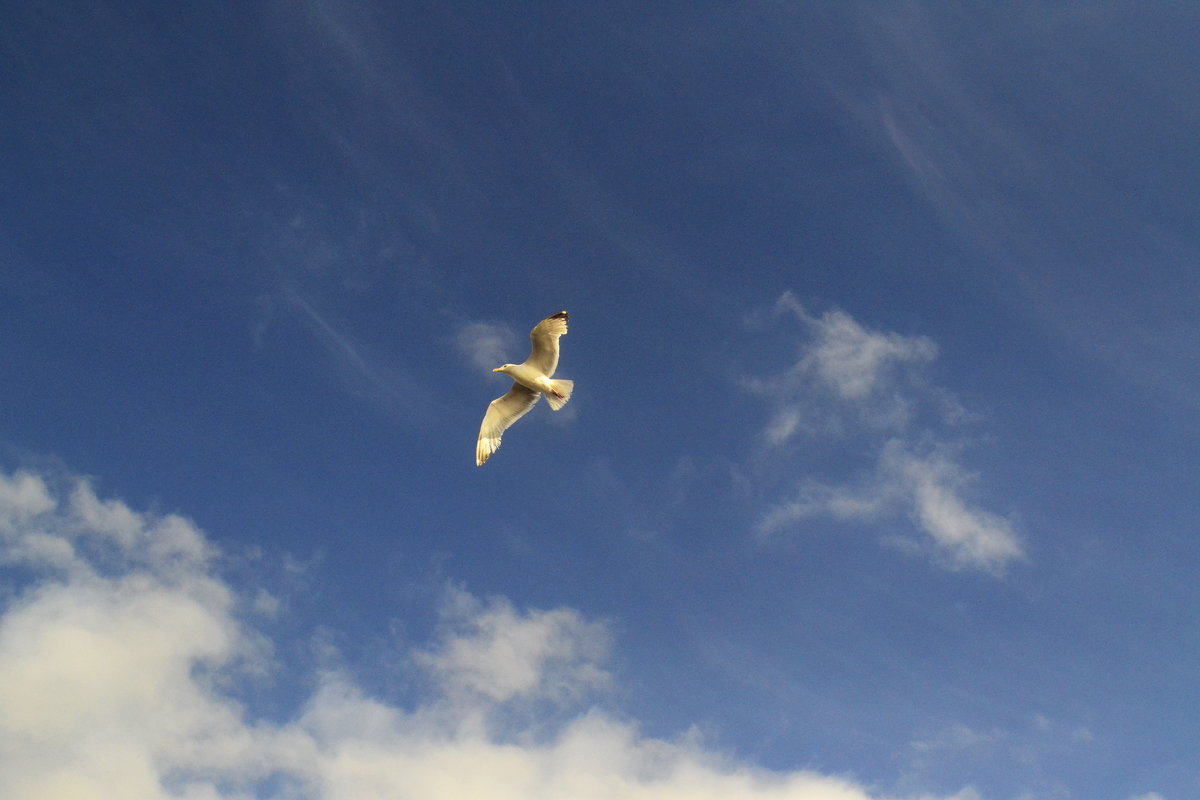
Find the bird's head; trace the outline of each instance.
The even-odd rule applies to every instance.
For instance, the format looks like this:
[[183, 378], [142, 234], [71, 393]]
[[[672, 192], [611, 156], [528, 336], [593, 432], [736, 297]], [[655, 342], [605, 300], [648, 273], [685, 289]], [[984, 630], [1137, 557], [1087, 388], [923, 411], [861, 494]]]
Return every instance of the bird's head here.
[[506, 373], [510, 371], [514, 366], [513, 364], [505, 364], [493, 369], [492, 372], [502, 372]]

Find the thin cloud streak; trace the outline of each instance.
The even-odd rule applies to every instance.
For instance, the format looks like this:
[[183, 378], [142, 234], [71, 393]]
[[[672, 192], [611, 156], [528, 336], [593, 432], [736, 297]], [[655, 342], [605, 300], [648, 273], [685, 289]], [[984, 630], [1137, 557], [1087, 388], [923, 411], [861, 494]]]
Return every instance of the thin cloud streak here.
[[[1179, 339], [1195, 342], [1196, 250], [1186, 216], [1172, 213], [1177, 197], [1190, 197], [1189, 172], [1172, 167], [1189, 149], [1178, 132], [1195, 128], [1195, 61], [1186, 32], [1196, 25], [1192, 8], [1180, 6], [1163, 15], [1138, 6], [1119, 7], [1090, 4], [1029, 5], [987, 18], [935, 3], [858, 4], [852, 35], [874, 66], [864, 71], [858, 58], [851, 70], [839, 52], [813, 56], [828, 91], [894, 170], [993, 270], [1008, 276], [1013, 289], [1048, 332], [1138, 384], [1150, 386], [1192, 408], [1200, 375]], [[1111, 64], [1137, 64], [1136, 69], [1095, 68], [1097, 52], [1108, 53]], [[1138, 29], [1154, 43], [1155, 57], [1142, 62], [1143, 37], [1123, 33]], [[1154, 273], [1154, 287], [1140, 277]]]
[[316, 339], [330, 356], [346, 386], [354, 393], [370, 398], [392, 410], [398, 411], [401, 417], [413, 418], [414, 407], [425, 408], [429, 407], [429, 393], [405, 370], [382, 363], [381, 359], [367, 352], [366, 347], [352, 336], [334, 326], [307, 301], [290, 288], [284, 295], [289, 305], [301, 312], [301, 318]]
[[293, 291], [286, 292], [287, 301], [304, 313], [307, 322], [317, 335], [319, 340], [331, 354], [376, 385], [382, 385], [373, 368], [359, 352], [359, 349], [351, 338], [334, 327], [305, 300]]

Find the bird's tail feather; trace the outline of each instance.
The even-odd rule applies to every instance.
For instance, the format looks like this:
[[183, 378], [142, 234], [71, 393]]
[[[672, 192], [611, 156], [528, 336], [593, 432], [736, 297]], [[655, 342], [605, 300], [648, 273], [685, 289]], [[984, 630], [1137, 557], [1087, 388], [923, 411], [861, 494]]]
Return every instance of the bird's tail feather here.
[[546, 393], [546, 398], [550, 405], [552, 410], [560, 410], [569, 400], [573, 391], [573, 380], [550, 380], [551, 391]]

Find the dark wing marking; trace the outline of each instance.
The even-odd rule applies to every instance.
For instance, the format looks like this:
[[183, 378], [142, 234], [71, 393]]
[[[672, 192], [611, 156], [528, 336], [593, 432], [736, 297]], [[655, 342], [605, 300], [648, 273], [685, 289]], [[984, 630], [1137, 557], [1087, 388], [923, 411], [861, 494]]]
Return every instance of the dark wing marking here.
[[549, 378], [555, 373], [559, 359], [559, 337], [568, 333], [568, 312], [560, 311], [539, 322], [530, 333], [532, 347], [530, 356], [525, 363], [533, 366]]

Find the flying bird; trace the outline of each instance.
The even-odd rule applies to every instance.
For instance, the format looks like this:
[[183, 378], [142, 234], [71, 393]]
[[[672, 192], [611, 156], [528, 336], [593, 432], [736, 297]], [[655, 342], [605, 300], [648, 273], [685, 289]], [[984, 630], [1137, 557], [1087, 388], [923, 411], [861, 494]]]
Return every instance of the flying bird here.
[[483, 465], [500, 446], [503, 433], [514, 423], [531, 410], [544, 393], [552, 410], [560, 410], [569, 400], [573, 390], [573, 381], [552, 378], [559, 360], [559, 337], [567, 333], [568, 311], [560, 311], [539, 322], [530, 333], [532, 347], [530, 355], [523, 364], [505, 364], [491, 371], [505, 373], [513, 379], [513, 385], [508, 392], [490, 403], [484, 416], [477, 441], [476, 466]]

